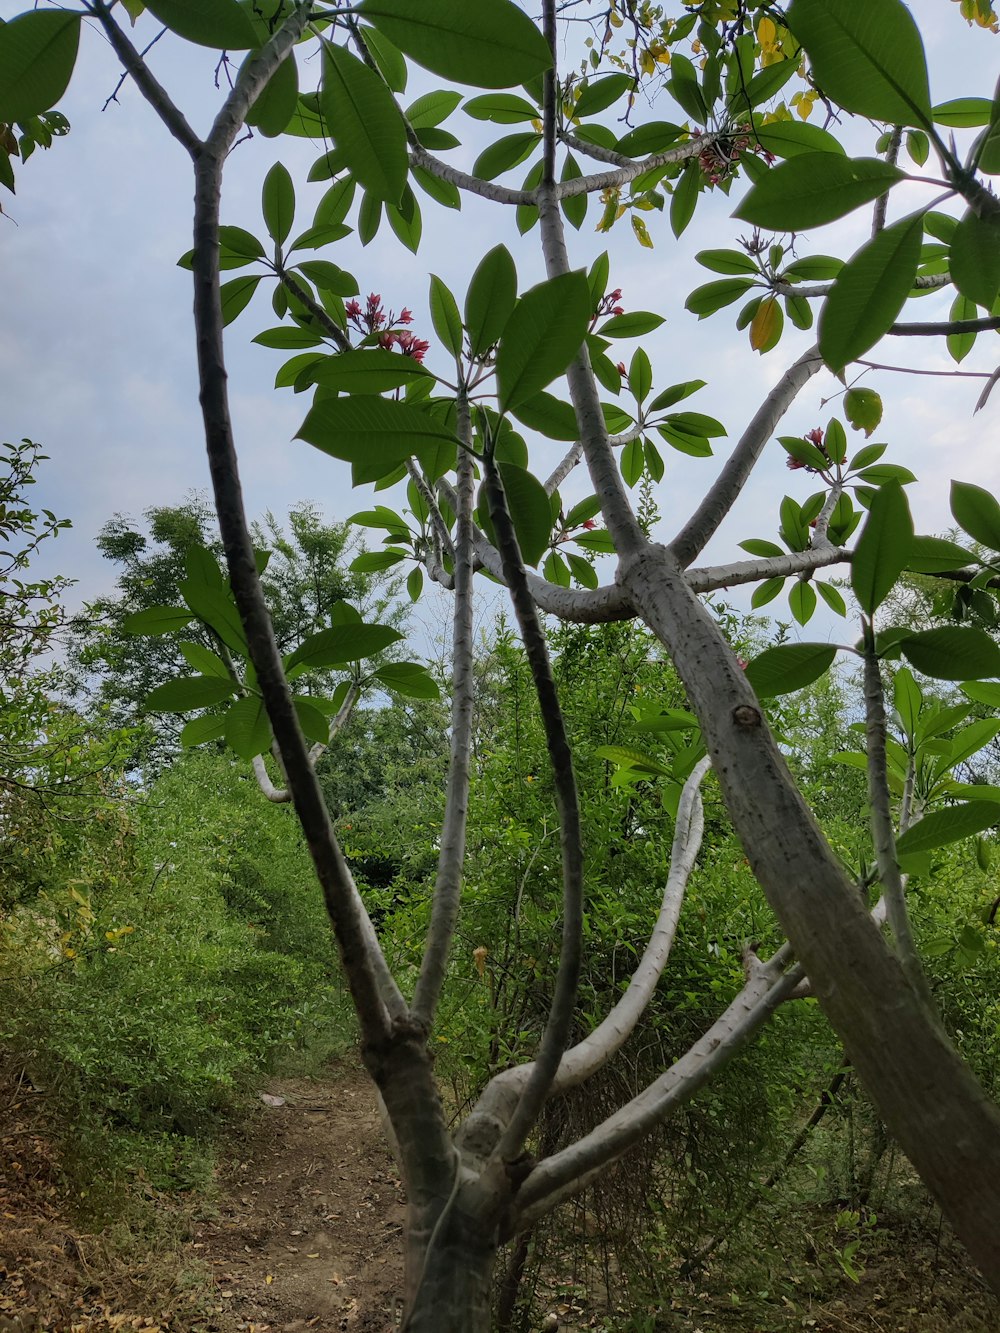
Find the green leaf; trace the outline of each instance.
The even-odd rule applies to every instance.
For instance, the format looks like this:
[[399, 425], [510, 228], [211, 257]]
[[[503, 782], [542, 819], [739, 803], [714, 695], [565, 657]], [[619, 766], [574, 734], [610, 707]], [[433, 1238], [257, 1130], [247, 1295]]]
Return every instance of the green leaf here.
[[851, 586], [862, 608], [870, 617], [886, 597], [908, 562], [913, 535], [912, 521], [904, 492], [898, 482], [890, 482], [877, 490], [870, 506], [867, 520], [854, 552], [851, 568]]
[[596, 571], [587, 559], [574, 553], [567, 552], [566, 557], [571, 573], [584, 588], [593, 589], [599, 587], [599, 579]]
[[221, 285], [220, 297], [223, 325], [227, 325], [237, 318], [250, 302], [261, 280], [262, 275], [238, 277]]
[[989, 125], [992, 106], [990, 99], [978, 97], [962, 97], [932, 107], [932, 116], [935, 123], [956, 128], [967, 128]]
[[298, 105], [299, 87], [296, 61], [293, 54], [289, 54], [278, 67], [247, 114], [247, 124], [256, 128], [266, 137], [273, 138], [283, 133], [295, 114]]
[[127, 616], [121, 626], [128, 634], [157, 635], [178, 631], [186, 627], [192, 619], [192, 613], [187, 607], [178, 607], [155, 605]]
[[850, 159], [838, 154], [809, 152], [795, 157], [770, 169], [751, 190], [732, 216], [769, 230], [785, 232], [807, 230], [831, 222], [876, 199], [904, 177], [900, 168], [879, 159], [866, 158]]
[[288, 326], [279, 326], [256, 335], [251, 341], [265, 347], [284, 350], [319, 347], [323, 345], [323, 339], [309, 330]]
[[429, 303], [433, 326], [444, 347], [456, 357], [461, 356], [463, 336], [462, 320], [453, 294], [440, 278], [432, 274], [430, 280]]
[[521, 423], [551, 439], [566, 441], [575, 441], [579, 435], [575, 411], [571, 405], [543, 391], [512, 409], [514, 415]]
[[680, 237], [693, 217], [703, 180], [700, 164], [696, 159], [688, 161], [674, 186], [670, 204], [669, 216], [671, 229], [675, 237]]
[[510, 124], [528, 122], [541, 118], [541, 109], [513, 94], [495, 93], [469, 99], [462, 108], [468, 115], [476, 119], [501, 124]]
[[355, 485], [379, 480], [410, 457], [432, 451], [441, 443], [456, 445], [454, 433], [427, 411], [413, 405], [372, 397], [326, 399], [315, 404], [308, 414], [297, 436], [332, 456], [351, 461]]
[[902, 666], [896, 671], [893, 683], [893, 702], [905, 735], [912, 740], [916, 733], [917, 723], [922, 701], [922, 693], [908, 668]]
[[467, 0], [422, 0], [416, 5], [407, 0], [363, 0], [356, 11], [411, 58], [433, 72], [458, 82], [486, 88], [502, 88], [525, 84], [552, 64], [549, 46], [535, 24], [510, 0], [490, 0], [489, 4], [468, 5]]
[[801, 689], [819, 679], [832, 664], [838, 649], [834, 645], [818, 643], [798, 643], [780, 645], [766, 650], [751, 661], [746, 668], [746, 677], [760, 698], [767, 698]]
[[641, 439], [635, 439], [627, 444], [622, 450], [620, 462], [622, 477], [630, 488], [634, 486], [642, 475], [644, 468], [644, 456]]
[[313, 383], [345, 393], [362, 394], [377, 394], [406, 385], [418, 379], [427, 379], [430, 373], [415, 359], [381, 348], [372, 348], [349, 351], [325, 358], [311, 371], [310, 378]]
[[822, 255], [814, 255], [805, 257], [788, 264], [780, 276], [788, 280], [821, 281], [831, 281], [836, 278], [843, 267], [843, 261], [838, 258]]
[[228, 682], [232, 679], [230, 671], [223, 660], [218, 654], [201, 644], [193, 642], [184, 642], [178, 645], [181, 652], [188, 664], [197, 672], [202, 675], [217, 677]]
[[691, 380], [670, 386], [654, 397], [648, 408], [649, 414], [663, 410], [692, 395], [707, 384], [702, 380]]
[[818, 126], [799, 121], [778, 121], [762, 124], [755, 118], [753, 141], [766, 151], [782, 158], [788, 158], [811, 152], [834, 153], [845, 157], [845, 150], [835, 136]]
[[272, 738], [270, 722], [262, 699], [256, 695], [249, 695], [234, 702], [225, 714], [223, 735], [227, 744], [240, 758], [248, 761], [269, 751]]
[[817, 602], [817, 596], [811, 582], [796, 580], [789, 594], [789, 606], [795, 620], [801, 625], [805, 625], [813, 615]]
[[786, 553], [775, 543], [761, 539], [747, 539], [739, 542], [739, 546], [744, 550], [753, 555], [764, 558], [772, 558], [782, 556]]
[[605, 745], [597, 748], [594, 753], [600, 758], [604, 758], [622, 768], [633, 770], [645, 775], [673, 777], [671, 769], [665, 766], [651, 756], [632, 748], [616, 745]]
[[173, 32], [189, 41], [217, 49], [245, 50], [258, 46], [258, 39], [253, 25], [236, 0], [147, 0], [145, 7], [152, 15]]
[[351, 561], [349, 568], [353, 573], [379, 573], [393, 567], [409, 557], [406, 551], [391, 548], [385, 550], [368, 552], [364, 552]]
[[991, 682], [971, 682], [960, 685], [962, 690], [970, 699], [984, 704], [991, 708], [1000, 709], [1000, 684]]
[[179, 739], [183, 748], [191, 748], [200, 744], [221, 739], [224, 733], [225, 724], [224, 717], [213, 715], [204, 715], [188, 721], [181, 731]]
[[436, 126], [451, 114], [462, 100], [461, 95], [453, 90], [435, 90], [419, 97], [406, 108], [405, 116], [414, 130]]
[[465, 302], [465, 320], [473, 357], [481, 356], [498, 341], [509, 318], [517, 303], [517, 276], [514, 262], [506, 246], [498, 245], [488, 252], [479, 263], [471, 279]]
[[262, 212], [268, 232], [277, 245], [282, 246], [289, 235], [294, 218], [295, 204], [295, 191], [289, 171], [281, 162], [276, 162], [266, 175], [262, 189]]
[[759, 271], [757, 260], [744, 252], [725, 249], [699, 251], [695, 257], [697, 262], [711, 271], [727, 275], [757, 275]]
[[640, 404], [648, 395], [652, 386], [652, 371], [648, 356], [640, 346], [633, 355], [628, 373], [629, 388], [636, 400]]
[[952, 480], [950, 500], [952, 514], [963, 530], [975, 540], [993, 551], [1000, 551], [1000, 505], [992, 494], [981, 487]]
[[214, 706], [232, 697], [235, 687], [234, 683], [215, 677], [197, 675], [190, 677], [180, 677], [167, 682], [153, 690], [146, 699], [145, 709], [150, 712], [184, 712], [199, 708]]
[[633, 76], [622, 73], [613, 73], [595, 78], [584, 86], [573, 108], [574, 118], [582, 118], [596, 114], [610, 106], [636, 85]]
[[690, 293], [685, 303], [685, 309], [703, 319], [739, 299], [754, 285], [753, 279], [745, 277], [732, 277], [704, 284]]
[[789, 28], [808, 53], [815, 82], [834, 102], [853, 113], [892, 124], [929, 127], [932, 117], [926, 60], [919, 30], [908, 8], [899, 0], [878, 0], [877, 4], [860, 3], [856, 0], [795, 0], [786, 15]]
[[814, 587], [830, 609], [842, 617], [846, 617], [847, 611], [846, 602], [838, 590], [831, 584], [817, 580]]
[[948, 766], [952, 767], [963, 762], [981, 750], [995, 738], [1000, 728], [1000, 721], [992, 719], [982, 719], [973, 722], [960, 731], [948, 741], [949, 751], [947, 756]]
[[408, 662], [392, 663], [378, 669], [374, 675], [390, 690], [405, 697], [435, 700], [441, 696], [437, 683], [426, 668], [416, 663]]
[[59, 10], [34, 10], [18, 16], [0, 27], [0, 122], [8, 124], [29, 119], [51, 108], [64, 93], [71, 79], [77, 56], [82, 14]]
[[853, 429], [863, 429], [868, 439], [882, 419], [883, 411], [882, 399], [876, 391], [868, 388], [851, 388], [846, 392], [844, 402], [845, 414]]
[[[561, 207], [567, 220], [578, 231], [585, 219], [588, 205], [588, 197], [585, 193], [572, 196], [567, 196], [561, 202]], [[560, 176], [560, 182], [566, 182], [572, 180], [579, 179], [583, 174], [578, 163], [571, 153], [567, 153]]]
[[1000, 805], [991, 801], [969, 801], [927, 814], [917, 823], [913, 825], [897, 840], [896, 848], [898, 856], [905, 856], [933, 849], [968, 837], [1000, 822]]
[[[975, 344], [977, 337], [975, 332], [949, 334], [946, 339], [946, 346], [949, 354], [956, 363], [960, 363], [969, 353]], [[978, 313], [976, 304], [959, 292], [952, 303], [949, 314], [949, 320], [953, 322], [976, 319]]]
[[914, 572], [932, 575], [964, 568], [972, 562], [973, 558], [972, 554], [953, 542], [932, 536], [914, 536], [907, 568]]
[[1000, 648], [986, 632], [974, 627], [960, 627], [946, 626], [903, 636], [898, 641], [904, 656], [919, 672], [936, 679], [963, 681], [1000, 676]]
[[408, 596], [413, 603], [417, 602], [421, 594], [423, 587], [423, 572], [420, 566], [415, 566], [407, 577], [406, 584]]
[[949, 267], [952, 280], [960, 293], [974, 303], [990, 310], [1000, 292], [1000, 228], [991, 216], [980, 218], [969, 208], [959, 222], [951, 241]]
[[352, 622], [332, 626], [307, 637], [286, 660], [286, 671], [299, 665], [305, 670], [319, 670], [342, 665], [376, 655], [404, 637], [390, 626]]
[[664, 323], [664, 317], [650, 312], [636, 311], [609, 318], [597, 332], [601, 337], [616, 338], [628, 338], [641, 336], [654, 330]]
[[323, 113], [347, 162], [349, 169], [369, 194], [384, 202], [399, 205], [406, 182], [408, 166], [406, 131], [394, 98], [379, 76], [345, 48], [325, 43], [324, 76], [320, 97]]
[[[498, 470], [502, 481], [508, 507], [515, 529], [524, 565], [536, 566], [547, 548], [552, 525], [552, 511], [550, 499], [541, 483], [528, 471], [511, 463], [498, 463]], [[492, 542], [496, 545], [494, 529], [483, 497], [480, 502], [480, 515], [484, 529]]]
[[473, 174], [483, 180], [491, 180], [525, 161], [534, 151], [541, 141], [541, 137], [536, 131], [505, 136], [491, 144], [478, 156], [473, 167]]
[[536, 286], [522, 296], [505, 326], [495, 358], [500, 408], [505, 412], [532, 397], [563, 372], [579, 351], [585, 337], [591, 314], [589, 287], [583, 270], [560, 275]]
[[882, 230], [856, 253], [840, 272], [827, 298], [819, 319], [819, 347], [827, 366], [838, 372], [866, 351], [883, 336], [896, 319], [912, 288], [919, 260], [922, 237], [921, 214], [914, 214]]

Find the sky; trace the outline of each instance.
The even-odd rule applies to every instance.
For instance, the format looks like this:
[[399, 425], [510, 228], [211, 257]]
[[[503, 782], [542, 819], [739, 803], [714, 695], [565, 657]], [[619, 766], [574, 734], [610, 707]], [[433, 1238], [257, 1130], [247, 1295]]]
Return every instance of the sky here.
[[[74, 522], [46, 552], [39, 571], [74, 576], [77, 603], [108, 590], [115, 574], [94, 548], [95, 535], [110, 516], [178, 502], [208, 484], [197, 402], [189, 274], [175, 265], [190, 243], [192, 185], [188, 160], [128, 81], [106, 108], [121, 71], [102, 33], [87, 25], [72, 85], [59, 105], [72, 124], [71, 133], [18, 168], [16, 198], [3, 191], [0, 225], [0, 429], [6, 439], [38, 439], [49, 456], [32, 499]], [[642, 340], [654, 366], [654, 390], [693, 377], [709, 383], [683, 406], [721, 418], [729, 432], [710, 461], [687, 458], [664, 447], [668, 471], [659, 491], [664, 539], [682, 524], [769, 388], [812, 338], [788, 329], [777, 348], [762, 358], [734, 328], [736, 306], [700, 322], [683, 308], [689, 290], [716, 277], [692, 261], [698, 249], [732, 245], [747, 228], [729, 216], [743, 189], [738, 184], [731, 197], [704, 194], [689, 230], [675, 243], [665, 215], [646, 214], [655, 248], [640, 249], [625, 220], [608, 236], [594, 231], [599, 206], [593, 201], [581, 231], [569, 234], [573, 264], [587, 266], [605, 247], [611, 252], [611, 287], [621, 287], [625, 309], [653, 309], [667, 317], [660, 329]], [[249, 516], [310, 500], [332, 519], [370, 506], [371, 487], [352, 492], [348, 469], [293, 438], [308, 406], [306, 397], [271, 388], [285, 354], [250, 344], [254, 333], [273, 324], [263, 283], [253, 304], [227, 331], [231, 399]], [[948, 481], [953, 476], [997, 490], [1000, 389], [983, 412], [972, 414], [983, 381], [883, 374], [864, 380], [883, 395], [886, 415], [874, 439], [889, 442], [886, 460], [904, 464], [921, 479], [910, 495], [918, 532], [949, 527]], [[516, 257], [522, 291], [543, 276], [535, 234], [519, 237], [511, 209], [466, 197], [460, 214], [421, 198], [425, 234], [417, 257], [405, 250], [385, 227], [366, 249], [352, 235], [327, 254], [394, 309], [412, 308], [415, 333], [432, 341], [428, 362], [444, 370], [427, 311], [428, 273], [437, 272], [461, 299], [481, 254], [502, 240]], [[952, 0], [913, 0], [930, 58], [934, 101], [965, 95], [991, 96], [1000, 65], [1000, 38], [965, 26]], [[742, 537], [776, 538], [778, 505], [786, 492], [801, 500], [813, 489], [806, 473], [788, 473], [781, 447], [773, 444], [746, 493], [705, 554], [710, 564], [737, 558]], [[299, 183], [321, 149], [298, 139], [269, 140], [258, 136], [234, 150], [226, 171], [222, 220], [265, 236], [259, 205], [261, 181], [279, 156]], [[150, 53], [150, 64], [199, 132], [206, 129], [221, 101], [212, 79], [216, 55], [167, 35]], [[837, 382], [825, 373], [815, 377], [782, 423], [782, 433], [803, 434], [836, 413]], [[873, 356], [881, 361], [927, 369], [954, 369], [942, 340], [887, 339]], [[847, 255], [866, 238], [871, 219], [866, 211], [811, 235], [800, 251]], [[459, 109], [446, 124], [464, 141], [447, 159], [467, 171], [490, 138], [509, 131], [472, 120]], [[990, 373], [998, 363], [996, 334], [982, 335], [961, 370]], [[906, 308], [910, 319], [946, 319], [950, 297], [932, 295]], [[325, 184], [301, 185], [296, 231], [308, 226]], [[890, 220], [926, 198], [925, 189], [906, 186], [890, 203]], [[562, 446], [544, 442], [533, 452], [533, 468], [544, 477]], [[849, 129], [852, 152], [872, 153], [874, 134], [866, 124]], [[441, 84], [415, 69], [403, 102]], [[569, 503], [590, 493], [581, 468], [562, 491]], [[137, 42], [148, 41], [158, 28], [147, 15], [134, 31]], [[646, 110], [645, 119], [673, 118], [667, 100]], [[12, 19], [26, 4], [0, 0], [0, 17]], [[638, 342], [622, 340], [613, 355], [628, 362]], [[781, 619], [791, 619], [781, 600], [770, 608]], [[500, 180], [520, 185], [522, 167]]]

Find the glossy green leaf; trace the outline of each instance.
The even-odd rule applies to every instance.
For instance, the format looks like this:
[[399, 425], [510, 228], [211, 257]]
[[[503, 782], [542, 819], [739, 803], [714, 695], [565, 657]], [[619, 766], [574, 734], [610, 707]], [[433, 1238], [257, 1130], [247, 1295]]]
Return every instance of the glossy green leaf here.
[[534, 151], [541, 141], [541, 137], [536, 131], [508, 135], [492, 143], [479, 155], [473, 166], [473, 174], [483, 180], [491, 180], [525, 161]]
[[754, 284], [753, 279], [748, 277], [731, 277], [702, 285], [690, 293], [685, 303], [685, 309], [703, 319], [734, 302], [752, 288]]
[[223, 325], [227, 325], [237, 318], [250, 302], [262, 278], [262, 274], [235, 278], [221, 285], [220, 292], [220, 299]]
[[297, 265], [297, 269], [315, 286], [322, 291], [329, 291], [340, 297], [350, 297], [358, 294], [359, 288], [357, 280], [348, 272], [328, 260], [307, 260]]
[[495, 93], [469, 99], [462, 108], [467, 114], [475, 119], [501, 124], [510, 124], [528, 122], [541, 118], [540, 109], [515, 94]]
[[640, 346], [633, 355], [628, 372], [629, 388], [637, 402], [641, 404], [648, 395], [652, 386], [652, 371], [649, 359], [644, 350]]
[[629, 488], [634, 487], [643, 474], [645, 463], [641, 439], [636, 439], [631, 441], [622, 449], [620, 459], [621, 474]]
[[994, 551], [1000, 551], [1000, 505], [993, 494], [981, 487], [952, 480], [950, 497], [951, 511], [955, 519], [966, 533], [976, 541]]
[[771, 168], [749, 192], [732, 216], [770, 230], [782, 232], [809, 230], [840, 218], [883, 194], [905, 176], [898, 167], [879, 159], [867, 158], [852, 159], [829, 152], [807, 152]]
[[760, 698], [766, 698], [795, 691], [805, 687], [821, 677], [833, 663], [837, 650], [835, 645], [817, 643], [795, 643], [780, 645], [766, 650], [749, 662], [746, 668], [746, 677]]
[[395, 388], [403, 387], [415, 380], [429, 378], [429, 373], [420, 363], [409, 357], [380, 348], [369, 348], [340, 353], [324, 359], [309, 375], [313, 383], [345, 393], [364, 394], [379, 394]]
[[970, 699], [984, 704], [991, 708], [1000, 709], [1000, 683], [990, 682], [971, 682], [961, 684], [961, 689]]
[[989, 125], [992, 105], [989, 99], [980, 97], [961, 97], [932, 107], [932, 116], [935, 123], [956, 128], [965, 128]]
[[479, 263], [471, 279], [465, 302], [465, 320], [473, 356], [481, 356], [498, 341], [517, 302], [517, 276], [514, 262], [506, 246], [498, 245], [488, 252]]
[[157, 19], [173, 32], [189, 41], [217, 49], [244, 50], [258, 46], [258, 38], [251, 21], [235, 0], [146, 0], [145, 8]]
[[294, 220], [295, 204], [295, 191], [289, 171], [281, 162], [276, 162], [267, 173], [262, 188], [262, 211], [268, 233], [278, 246], [283, 245], [289, 234]]
[[794, 0], [787, 14], [787, 23], [808, 54], [815, 82], [834, 102], [851, 112], [894, 125], [929, 126], [932, 118], [927, 67], [920, 32], [908, 8], [899, 0], [880, 0], [876, 3], [861, 3], [857, 0]]
[[321, 104], [324, 115], [353, 175], [371, 196], [378, 200], [399, 205], [406, 182], [408, 166], [406, 131], [394, 99], [380, 77], [347, 49], [327, 43], [324, 48], [324, 73]]
[[348, 565], [352, 573], [381, 573], [393, 567], [408, 558], [408, 553], [399, 549], [392, 548], [384, 550], [361, 553]]
[[811, 582], [796, 579], [789, 594], [789, 607], [794, 618], [799, 625], [805, 625], [811, 618], [815, 610], [817, 602], [817, 595]]
[[[950, 356], [957, 363], [961, 363], [975, 345], [977, 338], [976, 331], [967, 333], [949, 334], [946, 339], [946, 346]], [[949, 313], [949, 320], [953, 322], [972, 320], [979, 314], [975, 303], [959, 292], [952, 303]]]
[[838, 372], [874, 345], [892, 325], [910, 293], [919, 260], [922, 237], [922, 222], [920, 214], [914, 214], [882, 230], [856, 253], [840, 272], [827, 298], [819, 319], [819, 348], [827, 365]]
[[426, 668], [416, 663], [408, 662], [386, 664], [375, 672], [375, 677], [394, 693], [411, 698], [435, 700], [440, 697], [440, 690], [434, 678]]
[[1000, 676], [1000, 646], [984, 631], [974, 627], [945, 626], [904, 636], [897, 640], [904, 656], [920, 672], [935, 679], [963, 681]]
[[224, 737], [227, 745], [240, 757], [248, 761], [269, 751], [272, 739], [272, 733], [269, 719], [262, 699], [256, 695], [249, 695], [235, 701], [227, 711], [224, 720]]
[[228, 667], [219, 655], [203, 645], [195, 642], [183, 642], [178, 645], [185, 660], [198, 674], [209, 676], [214, 676], [230, 682], [232, 678]]
[[932, 536], [916, 535], [913, 540], [907, 568], [917, 573], [936, 574], [967, 567], [973, 560], [972, 554], [950, 541]]
[[882, 603], [908, 563], [913, 536], [912, 520], [905, 495], [898, 482], [890, 482], [877, 490], [870, 506], [867, 520], [854, 552], [851, 568], [851, 584], [860, 606], [870, 617]]
[[463, 340], [463, 330], [461, 316], [455, 299], [450, 290], [440, 278], [432, 274], [430, 279], [429, 304], [433, 326], [444, 347], [455, 357], [461, 356]]
[[584, 86], [574, 106], [574, 117], [582, 118], [597, 114], [611, 105], [635, 86], [635, 80], [632, 75], [621, 73], [611, 73], [595, 78]]
[[405, 109], [405, 117], [413, 129], [419, 129], [437, 126], [454, 111], [462, 99], [460, 94], [452, 90], [435, 90], [419, 97]]
[[695, 257], [697, 262], [711, 271], [730, 276], [758, 275], [759, 271], [758, 263], [752, 256], [742, 251], [723, 249], [699, 251]]
[[671, 228], [675, 237], [680, 238], [693, 217], [704, 178], [698, 161], [693, 159], [686, 164], [674, 186], [670, 202], [669, 217]]
[[818, 126], [796, 120], [782, 120], [762, 124], [757, 121], [754, 128], [753, 143], [781, 158], [788, 158], [811, 152], [834, 153], [844, 157], [846, 151], [834, 135]]
[[512, 413], [521, 423], [551, 439], [567, 442], [576, 440], [579, 434], [575, 412], [572, 405], [542, 391], [513, 408]]
[[204, 715], [188, 721], [181, 731], [179, 739], [183, 748], [190, 748], [208, 742], [220, 739], [224, 736], [225, 722], [224, 717], [215, 715]]
[[286, 670], [299, 666], [306, 670], [322, 670], [375, 656], [400, 640], [403, 635], [389, 626], [352, 622], [332, 626], [307, 637], [286, 660]]
[[299, 93], [298, 72], [294, 54], [289, 54], [281, 63], [247, 113], [247, 124], [260, 130], [262, 135], [272, 138], [282, 134], [296, 113]]
[[214, 676], [179, 677], [169, 681], [153, 690], [146, 699], [145, 709], [150, 712], [183, 712], [216, 705], [232, 697], [235, 687], [234, 683]]
[[131, 614], [124, 619], [122, 626], [126, 633], [140, 635], [155, 635], [175, 632], [186, 627], [192, 619], [192, 612], [186, 607], [156, 605]]
[[31, 10], [0, 26], [0, 124], [27, 120], [53, 107], [66, 90], [72, 75], [77, 57], [82, 14], [63, 10]]
[[656, 395], [650, 403], [648, 409], [649, 414], [663, 410], [692, 395], [705, 386], [706, 382], [702, 380], [691, 380], [670, 386]]
[[992, 801], [969, 801], [929, 813], [900, 836], [896, 845], [897, 854], [902, 857], [929, 850], [966, 838], [1000, 822], [1000, 805]]
[[1000, 291], [1000, 227], [992, 216], [979, 217], [969, 208], [961, 219], [952, 237], [949, 264], [951, 278], [960, 293], [975, 304], [991, 309]]
[[823, 581], [815, 580], [814, 585], [821, 598], [834, 613], [843, 617], [847, 616], [847, 605], [839, 590], [832, 585]]
[[610, 338], [624, 338], [639, 337], [654, 330], [664, 323], [664, 317], [651, 312], [633, 311], [617, 316], [613, 316], [604, 322], [598, 331], [600, 336]]
[[422, 0], [416, 5], [407, 0], [363, 0], [356, 11], [390, 39], [400, 50], [424, 67], [453, 81], [486, 88], [504, 88], [526, 83], [551, 66], [551, 54], [541, 31], [512, 0], [490, 0], [489, 4], [468, 5], [467, 0]]
[[500, 409], [506, 411], [532, 397], [564, 371], [583, 343], [591, 317], [589, 286], [583, 270], [560, 275], [536, 286], [522, 296], [505, 326], [495, 358]]
[[427, 411], [409, 404], [368, 396], [344, 399], [327, 399], [316, 403], [308, 414], [296, 438], [300, 438], [331, 455], [351, 462], [355, 484], [376, 481], [388, 474], [411, 456], [419, 456], [441, 444], [456, 445], [454, 433]]

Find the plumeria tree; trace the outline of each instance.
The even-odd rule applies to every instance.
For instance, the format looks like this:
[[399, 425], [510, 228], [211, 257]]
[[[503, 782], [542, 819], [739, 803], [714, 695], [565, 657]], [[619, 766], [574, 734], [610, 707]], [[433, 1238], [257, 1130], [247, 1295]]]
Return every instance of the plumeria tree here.
[[[795, 468], [817, 479], [813, 497], [782, 502], [780, 541], [748, 537], [745, 558], [721, 567], [697, 563], [797, 397], [824, 366], [845, 381], [885, 335], [944, 338], [958, 360], [979, 332], [1000, 327], [1000, 210], [988, 180], [1000, 167], [1000, 102], [984, 94], [935, 105], [919, 29], [901, 0], [792, 0], [790, 7], [713, 0], [672, 10], [617, 0], [600, 9], [543, 0], [539, 24], [509, 0], [332, 0], [82, 0], [23, 14], [0, 29], [0, 120], [31, 136], [68, 86], [82, 30], [100, 27], [130, 78], [192, 160], [195, 185], [193, 280], [201, 413], [228, 574], [202, 549], [190, 555], [183, 605], [145, 613], [137, 633], [206, 625], [216, 644], [187, 657], [196, 672], [159, 687], [153, 708], [216, 712], [186, 724], [187, 743], [222, 735], [269, 785], [288, 791], [308, 842], [359, 1017], [363, 1058], [382, 1096], [407, 1187], [405, 1328], [486, 1329], [497, 1248], [588, 1185], [711, 1078], [784, 1002], [808, 992], [818, 1000], [881, 1114], [993, 1286], [1000, 1291], [1000, 1115], [956, 1052], [934, 1011], [906, 912], [906, 879], [934, 846], [1000, 824], [997, 792], [927, 777], [926, 709], [911, 672], [962, 683], [974, 699], [999, 702], [1000, 647], [969, 623], [915, 632], [876, 623], [880, 606], [905, 570], [929, 573], [992, 599], [1000, 550], [1000, 505], [980, 486], [955, 483], [952, 513], [976, 548], [915, 534], [904, 488], [914, 479], [872, 443], [854, 448], [839, 418], [805, 436], [777, 436]], [[368, 683], [417, 692], [431, 688], [418, 664], [364, 667], [393, 637], [339, 601], [323, 627], [283, 654], [276, 645], [243, 503], [228, 400], [223, 331], [265, 284], [280, 322], [255, 340], [294, 351], [277, 384], [312, 394], [298, 438], [351, 468], [355, 487], [406, 486], [406, 510], [375, 503], [355, 520], [387, 537], [361, 568], [405, 566], [414, 599], [430, 579], [453, 594], [450, 760], [432, 913], [418, 979], [408, 995], [390, 971], [338, 843], [314, 771], [317, 755]], [[435, 1088], [431, 1040], [461, 904], [473, 696], [473, 594], [477, 573], [506, 584], [530, 663], [557, 793], [563, 874], [561, 954], [546, 1024], [533, 1062], [498, 1073], [453, 1134]], [[618, 1004], [585, 1038], [572, 1043], [588, 884], [572, 755], [545, 644], [547, 616], [584, 623], [639, 617], [664, 646], [687, 690], [689, 709], [649, 709], [662, 749], [613, 753], [622, 779], [658, 774], [676, 818], [671, 870], [646, 950]], [[632, 503], [631, 487], [664, 475], [663, 445], [698, 457], [726, 432], [714, 418], [682, 408], [701, 380], [654, 389], [654, 365], [642, 349], [621, 360], [617, 341], [650, 333], [661, 316], [623, 308], [605, 255], [586, 272], [574, 264], [567, 236], [596, 197], [603, 231], [627, 217], [640, 246], [667, 227], [677, 236], [721, 193], [738, 200], [735, 216], [752, 231], [738, 246], [698, 256], [715, 278], [691, 291], [687, 307], [701, 318], [742, 300], [737, 320], [759, 352], [778, 347], [786, 319], [819, 335], [769, 391], [695, 508], [668, 543], [651, 540]], [[745, 986], [704, 1035], [651, 1085], [576, 1142], [538, 1160], [532, 1133], [546, 1100], [582, 1084], [612, 1058], [638, 1024], [664, 967], [703, 827], [699, 786], [708, 768], [788, 942], [766, 961], [747, 950]], [[858, 880], [834, 855], [794, 782], [767, 723], [767, 700], [818, 680], [842, 652], [863, 664], [873, 863]], [[525, 291], [506, 247], [488, 249], [464, 294], [430, 276], [434, 348], [330, 258], [351, 224], [367, 241], [384, 219], [408, 249], [418, 250], [422, 215], [414, 187], [446, 209], [468, 192], [516, 213], [520, 231], [538, 237], [547, 278]], [[783, 644], [741, 663], [702, 599], [718, 587], [755, 583], [759, 605], [788, 587], [793, 617], [807, 624], [821, 596], [835, 612], [846, 608], [825, 570], [847, 572], [862, 621], [858, 642]], [[309, 227], [295, 233], [296, 183], [280, 162], [265, 175], [261, 204], [268, 241], [220, 216], [225, 161], [248, 126], [265, 137], [310, 136], [322, 146], [311, 176], [332, 181]], [[158, 24], [185, 41], [239, 54], [242, 64], [207, 136], [199, 136], [142, 53]], [[847, 261], [806, 251], [802, 235], [871, 205], [871, 237]], [[458, 109], [499, 130], [468, 173], [446, 158], [459, 139], [441, 125]], [[899, 321], [909, 296], [944, 286], [955, 291], [949, 322]], [[870, 435], [881, 416], [877, 393], [851, 384], [843, 403], [849, 425]], [[906, 658], [894, 686], [909, 745], [886, 741], [885, 662]], [[403, 106], [408, 61], [474, 93], [447, 86]], [[874, 155], [849, 157], [835, 132], [844, 112], [861, 119]], [[561, 8], [585, 37], [580, 62], [559, 68]], [[913, 212], [889, 221], [894, 187], [916, 180], [925, 187]], [[567, 508], [559, 490], [582, 465], [594, 495]], [[342, 667], [345, 679], [325, 701], [298, 682]], [[675, 116], [628, 127], [641, 93]], [[966, 0], [970, 18], [996, 23], [988, 3]], [[495, 181], [522, 163], [529, 168], [520, 188]], [[610, 556], [611, 579], [601, 583], [593, 555]], [[972, 130], [960, 151], [950, 130]]]

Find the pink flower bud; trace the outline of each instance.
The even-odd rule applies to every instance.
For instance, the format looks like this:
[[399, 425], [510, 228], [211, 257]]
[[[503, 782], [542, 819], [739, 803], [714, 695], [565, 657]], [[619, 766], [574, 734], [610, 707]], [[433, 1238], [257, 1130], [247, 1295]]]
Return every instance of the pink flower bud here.
[[621, 361], [617, 363], [616, 368], [620, 376], [625, 376], [627, 373], [626, 367], [624, 362]]

